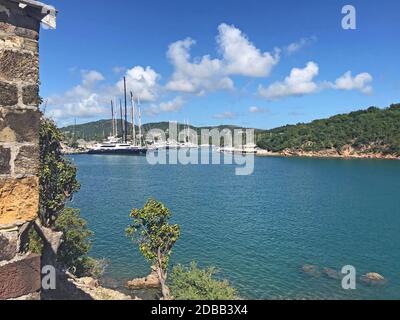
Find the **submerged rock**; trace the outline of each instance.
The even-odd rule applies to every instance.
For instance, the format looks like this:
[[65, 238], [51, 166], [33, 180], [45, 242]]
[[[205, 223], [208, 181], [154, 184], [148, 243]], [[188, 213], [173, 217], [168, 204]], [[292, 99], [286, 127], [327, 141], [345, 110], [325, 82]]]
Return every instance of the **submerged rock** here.
[[323, 267], [322, 273], [323, 273], [325, 277], [336, 280], [339, 280], [341, 277], [337, 271], [331, 268], [326, 268], [328, 267], [324, 268]]
[[320, 275], [320, 272], [318, 266], [314, 265], [307, 264], [302, 267], [303, 272], [310, 276], [316, 277]]
[[154, 268], [152, 268], [152, 272], [146, 277], [141, 278], [137, 278], [127, 282], [127, 288], [132, 289], [130, 290], [150, 289], [159, 289], [161, 286], [158, 276]]
[[371, 272], [360, 277], [360, 281], [365, 284], [370, 285], [382, 285], [386, 283], [386, 279], [381, 275], [379, 273]]

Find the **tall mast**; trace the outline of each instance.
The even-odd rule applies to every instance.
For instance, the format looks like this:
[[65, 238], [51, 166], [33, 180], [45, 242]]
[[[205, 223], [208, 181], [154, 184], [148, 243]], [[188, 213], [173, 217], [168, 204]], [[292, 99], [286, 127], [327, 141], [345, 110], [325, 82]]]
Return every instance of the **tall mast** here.
[[118, 122], [117, 118], [118, 118], [117, 100], [115, 98], [115, 108], [116, 108], [114, 116], [115, 130], [115, 137], [118, 137]]
[[74, 119], [73, 135], [73, 141], [75, 144], [76, 140], [76, 116]]
[[115, 136], [115, 128], [114, 113], [114, 107], [112, 99], [111, 101], [111, 105], [112, 121], [111, 119], [112, 123], [112, 134], [110, 135]]
[[189, 141], [189, 121], [187, 118], [186, 123], [186, 138], [185, 141], [186, 139], [188, 143]]
[[132, 130], [132, 142], [136, 147], [136, 138], [135, 121], [135, 110], [134, 99], [132, 91], [130, 92], [131, 98], [131, 112]]
[[140, 98], [138, 95], [138, 118], [139, 124], [138, 122], [139, 128], [139, 144], [141, 148], [142, 145], [142, 130], [141, 113], [140, 102]]
[[125, 143], [129, 142], [128, 141], [127, 137], [128, 135], [128, 130], [127, 113], [127, 98], [126, 81], [126, 77], [124, 77], [124, 98], [125, 116]]
[[124, 140], [124, 129], [123, 118], [122, 103], [121, 98], [120, 100], [120, 117], [121, 115], [120, 122], [121, 129], [122, 139], [122, 143]]

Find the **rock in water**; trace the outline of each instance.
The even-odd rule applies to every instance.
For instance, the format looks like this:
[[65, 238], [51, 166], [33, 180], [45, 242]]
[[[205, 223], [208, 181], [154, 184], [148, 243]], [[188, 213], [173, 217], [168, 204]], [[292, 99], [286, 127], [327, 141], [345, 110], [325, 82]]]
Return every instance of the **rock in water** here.
[[90, 277], [83, 277], [78, 280], [78, 283], [86, 286], [91, 289], [98, 288], [100, 285], [98, 281], [99, 280], [94, 279]]
[[142, 278], [133, 279], [133, 280], [127, 282], [127, 288], [132, 289], [130, 290], [150, 289], [158, 289], [162, 286], [161, 285], [159, 281], [158, 276], [156, 272], [153, 267], [151, 274], [146, 277]]
[[382, 285], [386, 283], [386, 279], [381, 275], [379, 273], [371, 272], [360, 277], [360, 281], [368, 285]]
[[339, 280], [340, 278], [340, 277], [337, 271], [331, 268], [323, 268], [323, 269], [322, 273], [327, 277], [332, 279]]
[[302, 268], [303, 272], [310, 276], [316, 277], [320, 275], [320, 274], [318, 266], [306, 264]]

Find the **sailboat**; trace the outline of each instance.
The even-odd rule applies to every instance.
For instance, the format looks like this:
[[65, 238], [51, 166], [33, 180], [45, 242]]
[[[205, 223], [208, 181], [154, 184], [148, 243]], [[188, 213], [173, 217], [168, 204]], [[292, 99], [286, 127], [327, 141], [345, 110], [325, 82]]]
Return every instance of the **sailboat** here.
[[[115, 116], [114, 104], [111, 99], [112, 128], [112, 132], [108, 138], [101, 143], [97, 144], [88, 151], [89, 154], [99, 154], [122, 155], [145, 155], [148, 149], [142, 146], [141, 120], [140, 99], [138, 96], [139, 134], [139, 144], [137, 144], [135, 125], [135, 107], [133, 99], [133, 94], [131, 91], [131, 107], [132, 129], [132, 140], [128, 143], [128, 132], [127, 109], [126, 84], [126, 79], [124, 76], [125, 111], [124, 116], [123, 114], [122, 101], [120, 101], [120, 117], [122, 135], [118, 138], [118, 122]], [[122, 119], [125, 118], [125, 121]]]
[[190, 141], [190, 128], [189, 121], [187, 120], [184, 125], [185, 127], [185, 142], [180, 144], [180, 148], [185, 149], [195, 149], [199, 148], [198, 144]]

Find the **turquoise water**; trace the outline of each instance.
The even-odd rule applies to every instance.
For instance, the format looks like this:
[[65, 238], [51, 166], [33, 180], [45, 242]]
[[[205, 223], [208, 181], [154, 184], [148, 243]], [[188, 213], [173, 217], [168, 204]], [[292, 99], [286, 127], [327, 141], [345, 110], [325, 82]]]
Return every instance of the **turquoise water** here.
[[[248, 176], [235, 176], [232, 165], [209, 165], [185, 166], [181, 165], [157, 166], [148, 165], [145, 157], [80, 155], [72, 157], [77, 165], [82, 188], [72, 205], [81, 209], [82, 216], [88, 220], [90, 228], [96, 232], [92, 256], [111, 260], [106, 274], [120, 283], [128, 279], [148, 274], [149, 268], [135, 247], [125, 236], [124, 231], [129, 222], [129, 213], [132, 207], [142, 207], [147, 198], [152, 196], [164, 202], [173, 211], [173, 221], [181, 225], [182, 235], [174, 250], [172, 263], [188, 263], [194, 259], [202, 266], [215, 265], [219, 270], [219, 276], [228, 279], [244, 298], [261, 299], [305, 299], [310, 298], [327, 299], [400, 299], [400, 161], [279, 158], [256, 158], [254, 175]], [[345, 265], [353, 265], [357, 270], [357, 276], [373, 271], [385, 276], [387, 284], [383, 286], [366, 286], [357, 282], [357, 290], [343, 291], [340, 281], [323, 277], [309, 277], [301, 271], [305, 263], [339, 270]]]

